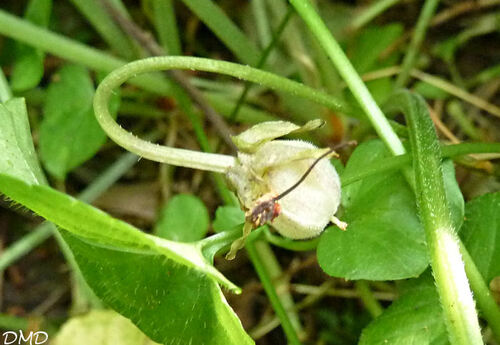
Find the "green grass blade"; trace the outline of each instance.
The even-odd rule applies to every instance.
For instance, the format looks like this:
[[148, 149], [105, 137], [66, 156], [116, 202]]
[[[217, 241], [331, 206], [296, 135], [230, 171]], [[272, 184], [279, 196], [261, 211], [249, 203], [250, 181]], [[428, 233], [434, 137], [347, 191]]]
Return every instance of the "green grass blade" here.
[[373, 20], [378, 16], [391, 7], [399, 3], [401, 0], [377, 0], [377, 1], [370, 3], [370, 5], [363, 9], [360, 13], [356, 15], [351, 24], [349, 29], [354, 30], [358, 30], [369, 23]]
[[[95, 70], [100, 71], [109, 72], [125, 64], [127, 62], [95, 49], [63, 36], [42, 28], [36, 26], [28, 22], [10, 14], [6, 11], [0, 10], [0, 34], [25, 43], [62, 58], [73, 62], [81, 64]], [[157, 76], [144, 76], [130, 82], [156, 94], [172, 95], [171, 86], [165, 79]]]
[[107, 12], [100, 2], [99, 0], [70, 0], [73, 4], [79, 10], [116, 54], [128, 60], [132, 59], [137, 56], [134, 46], [130, 40], [109, 16]]
[[[275, 287], [275, 283], [271, 277], [272, 276], [269, 270], [270, 263], [262, 260], [271, 260], [271, 265], [276, 267], [274, 269], [279, 269], [277, 261], [266, 242], [249, 240], [246, 245], [247, 252], [267, 294], [272, 306], [279, 318], [289, 344], [296, 345], [300, 345], [302, 344], [299, 338], [293, 320], [285, 308], [283, 301], [278, 294]], [[261, 255], [266, 251], [268, 255]], [[293, 305], [292, 301], [289, 302]]]
[[402, 69], [396, 81], [396, 87], [400, 88], [405, 86], [409, 79], [411, 71], [415, 64], [419, 49], [425, 37], [426, 31], [430, 21], [436, 10], [440, 0], [426, 0], [418, 20], [413, 36], [402, 64]]
[[214, 33], [235, 55], [241, 62], [254, 66], [258, 62], [260, 54], [259, 50], [256, 47], [246, 36], [216, 4], [210, 0], [182, 0], [185, 5], [189, 7], [191, 11], [197, 15]]
[[302, 18], [334, 64], [375, 129], [380, 138], [383, 140], [394, 155], [403, 154], [405, 150], [401, 142], [392, 129], [389, 123], [363, 82], [343, 51], [313, 7], [310, 0], [288, 0], [295, 8], [297, 12]]
[[158, 34], [159, 40], [164, 50], [170, 55], [182, 55], [182, 51], [176, 19], [175, 13], [174, 2], [173, 0], [153, 0], [154, 20], [155, 27]]

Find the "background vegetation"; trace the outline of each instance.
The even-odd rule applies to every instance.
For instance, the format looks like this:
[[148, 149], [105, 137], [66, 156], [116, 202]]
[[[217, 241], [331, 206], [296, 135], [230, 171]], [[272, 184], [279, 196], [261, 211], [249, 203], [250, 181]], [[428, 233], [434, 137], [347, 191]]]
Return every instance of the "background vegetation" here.
[[[500, 271], [499, 93], [500, 83], [500, 0], [480, 0], [455, 2], [379, 0], [370, 2], [255, 0], [248, 1], [168, 0], [121, 1], [79, 0], [3, 0], [0, 5], [0, 148], [0, 192], [6, 195], [0, 210], [0, 330], [46, 330], [56, 344], [106, 344], [111, 333], [116, 344], [137, 344], [149, 337], [160, 343], [199, 344], [287, 344], [471, 344], [500, 342]], [[184, 71], [140, 75], [113, 94], [109, 108], [122, 127], [143, 138], [163, 144], [198, 151], [235, 154], [230, 137], [259, 122], [281, 119], [300, 124], [319, 118], [327, 122], [321, 130], [297, 136], [324, 148], [355, 139], [359, 146], [342, 148], [340, 160], [331, 160], [341, 175], [343, 194], [339, 216], [350, 224], [347, 233], [330, 226], [320, 238], [302, 242], [287, 241], [266, 227], [260, 229], [232, 262], [216, 254], [233, 240], [245, 219], [221, 175], [140, 159], [110, 141], [95, 119], [93, 101], [97, 86], [108, 73], [129, 61], [156, 55], [196, 56], [248, 65], [303, 84], [295, 84], [239, 66], [185, 59], [171, 60]], [[463, 295], [472, 300], [465, 272], [479, 313], [454, 304]], [[139, 233], [134, 227], [168, 240], [191, 245], [176, 246]], [[114, 219], [68, 197], [73, 196], [110, 214]], [[104, 309], [108, 305], [131, 320], [142, 332], [116, 313]], [[225, 305], [219, 284], [231, 307]], [[59, 230], [36, 213], [60, 226]]]

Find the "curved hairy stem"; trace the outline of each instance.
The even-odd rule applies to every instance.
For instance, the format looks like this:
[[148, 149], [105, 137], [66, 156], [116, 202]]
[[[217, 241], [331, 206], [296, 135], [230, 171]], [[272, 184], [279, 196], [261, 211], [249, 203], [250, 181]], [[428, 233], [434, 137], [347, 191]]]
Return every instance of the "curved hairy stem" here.
[[104, 79], [97, 89], [94, 100], [94, 107], [97, 119], [101, 126], [113, 140], [123, 147], [139, 155], [156, 161], [181, 166], [223, 173], [230, 167], [235, 164], [235, 158], [231, 156], [198, 152], [162, 146], [145, 141], [128, 132], [119, 126], [111, 116], [108, 107], [109, 100], [114, 90], [129, 79], [143, 73], [153, 72], [161, 70], [184, 69], [196, 70], [219, 73], [258, 83], [271, 88], [291, 93], [322, 104], [334, 110], [348, 112], [349, 108], [344, 104], [323, 93], [298, 83], [276, 75], [246, 66], [227, 62], [208, 59], [189, 57], [154, 57], [133, 62], [115, 70]]

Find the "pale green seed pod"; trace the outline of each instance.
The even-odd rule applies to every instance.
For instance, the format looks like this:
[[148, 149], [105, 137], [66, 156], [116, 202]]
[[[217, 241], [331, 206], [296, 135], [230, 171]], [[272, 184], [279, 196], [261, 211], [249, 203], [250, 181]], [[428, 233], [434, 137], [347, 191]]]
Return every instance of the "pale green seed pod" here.
[[[251, 147], [245, 146], [247, 152], [240, 152], [235, 166], [229, 170], [226, 176], [233, 187], [244, 209], [249, 212], [261, 201], [278, 195], [294, 185], [321, 154], [324, 154], [326, 149], [320, 149], [308, 142], [296, 140], [268, 140]], [[281, 207], [281, 213], [269, 223], [283, 236], [293, 239], [309, 239], [319, 235], [334, 217], [340, 202], [341, 191], [340, 180], [335, 169], [327, 159], [320, 160], [304, 181], [288, 194], [278, 201]]]

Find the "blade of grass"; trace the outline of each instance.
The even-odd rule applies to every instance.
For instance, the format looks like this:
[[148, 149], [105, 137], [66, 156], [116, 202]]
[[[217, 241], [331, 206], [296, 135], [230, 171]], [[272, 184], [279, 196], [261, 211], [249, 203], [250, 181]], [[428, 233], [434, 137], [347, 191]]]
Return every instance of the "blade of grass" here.
[[[248, 240], [245, 247], [255, 269], [259, 277], [273, 308], [281, 322], [281, 325], [289, 343], [295, 345], [302, 345], [296, 330], [297, 325], [294, 325], [293, 321], [290, 316], [285, 307], [283, 299], [279, 296], [275, 287], [275, 281], [282, 273], [278, 263], [267, 243], [258, 240], [254, 240], [255, 236], [253, 238]], [[293, 306], [293, 301], [291, 301], [291, 305]]]
[[85, 17], [113, 50], [117, 54], [128, 60], [131, 60], [137, 57], [134, 47], [129, 39], [111, 19], [104, 9], [97, 0], [70, 0], [73, 4]]
[[370, 93], [350, 62], [340, 46], [331, 34], [326, 26], [312, 6], [309, 0], [289, 0], [321, 45], [343, 78], [356, 99], [374, 127], [378, 135], [386, 144], [392, 153], [396, 155], [405, 153], [405, 150], [401, 142], [392, 129], [389, 123]]
[[419, 49], [425, 37], [426, 31], [429, 25], [429, 23], [436, 10], [440, 0], [426, 0], [417, 22], [413, 35], [402, 64], [402, 69], [396, 80], [395, 88], [403, 88], [407, 83], [409, 79], [411, 71], [415, 65]]
[[251, 0], [251, 6], [252, 12], [257, 30], [258, 37], [261, 47], [266, 47], [272, 39], [272, 34], [268, 18], [268, 13], [266, 9], [265, 0]]
[[[320, 78], [316, 64], [307, 50], [306, 45], [302, 36], [302, 30], [299, 26], [300, 22], [292, 19], [283, 34], [283, 41], [288, 53], [296, 63], [298, 68], [298, 72], [302, 81], [307, 85], [314, 87], [320, 87], [319, 82]], [[267, 4], [276, 22], [281, 21], [285, 16], [288, 11], [286, 0], [267, 0]]]
[[[98, 71], [109, 72], [125, 64], [127, 62], [80, 43], [45, 29], [36, 26], [28, 22], [10, 14], [6, 11], [0, 10], [0, 34], [25, 43], [65, 59], [85, 66]], [[143, 76], [131, 82], [136, 85], [155, 94], [172, 95], [171, 87], [166, 80], [157, 76]]]
[[354, 18], [348, 30], [351, 31], [356, 31], [369, 23], [378, 16], [394, 5], [398, 4], [402, 0], [377, 0], [379, 1], [372, 2], [369, 6], [365, 8], [358, 14]]
[[468, 84], [468, 86], [474, 86], [479, 84], [483, 84], [489, 81], [494, 78], [500, 76], [500, 64], [497, 64], [482, 71], [477, 74]]
[[357, 280], [354, 284], [357, 291], [366, 308], [373, 318], [378, 317], [383, 312], [383, 308], [379, 302], [374, 296], [367, 281], [363, 280]]
[[[109, 72], [124, 65], [125, 61], [115, 58], [96, 49], [91, 48], [65, 37], [35, 26], [4, 11], [0, 10], [0, 34], [23, 42], [39, 48], [50, 53], [73, 62], [81, 64], [95, 70]], [[202, 63], [207, 72], [221, 73], [258, 83], [270, 88], [290, 93], [316, 102], [333, 110], [356, 116], [356, 110], [343, 102], [333, 98], [322, 92], [312, 89], [301, 84], [273, 74], [245, 66], [216, 60], [200, 59], [206, 61]], [[155, 75], [136, 76], [130, 80], [131, 83], [155, 94], [172, 96], [172, 89], [166, 80]], [[172, 68], [187, 69], [197, 69], [195, 59], [188, 57], [169, 57], [169, 59], [186, 59], [184, 66], [172, 66]]]
[[479, 130], [475, 127], [472, 121], [465, 113], [463, 109], [460, 101], [456, 100], [452, 100], [446, 104], [446, 108], [447, 112], [455, 121], [464, 133], [472, 139], [477, 141], [481, 140], [481, 134]]
[[342, 90], [342, 85], [343, 83], [339, 74], [335, 67], [331, 62], [329, 58], [317, 40], [311, 39], [312, 50], [312, 54], [316, 57], [316, 61], [320, 75], [321, 75], [321, 81], [324, 89], [330, 94], [337, 97], [341, 97], [343, 95]]
[[496, 117], [500, 117], [500, 108], [495, 105], [488, 102], [481, 98], [470, 93], [465, 90], [460, 88], [445, 80], [440, 78], [418, 70], [411, 70], [411, 75], [425, 82], [441, 89], [479, 108], [488, 112]]
[[50, 237], [51, 237], [56, 230], [55, 226], [52, 223], [46, 222], [33, 229], [31, 232], [15, 242], [3, 251], [0, 257], [0, 271], [2, 271], [24, 256], [26, 255]]
[[158, 34], [159, 40], [164, 50], [171, 55], [182, 55], [182, 51], [176, 19], [175, 13], [174, 2], [173, 0], [153, 0], [154, 22], [156, 30]]
[[[272, 39], [269, 43], [265, 48], [261, 55], [256, 68], [262, 68], [267, 60], [267, 59], [279, 40], [283, 31], [287, 25], [294, 12], [290, 7], [285, 16], [281, 21], [273, 35]], [[246, 82], [244, 89], [241, 93], [239, 98], [229, 118], [231, 122], [235, 120], [241, 107], [245, 101], [247, 95], [251, 87], [250, 83]]]
[[214, 33], [235, 55], [241, 62], [254, 66], [258, 61], [260, 54], [259, 50], [255, 46], [246, 36], [231, 20], [216, 3], [210, 0], [182, 0], [184, 4], [204, 22]]
[[454, 3], [450, 6], [444, 9], [432, 18], [431, 22], [431, 26], [436, 26], [441, 25], [453, 19], [466, 13], [470, 15], [474, 12], [478, 12], [488, 7], [496, 6], [500, 4], [500, 0], [477, 0], [475, 1], [467, 1]]
[[[436, 76], [429, 74], [417, 69], [413, 69], [410, 73], [411, 76], [448, 93], [489, 113], [497, 117], [500, 117], [500, 108], [493, 104], [463, 89], [458, 87], [446, 80]], [[402, 69], [398, 66], [392, 66], [387, 68], [382, 69], [368, 73], [363, 76], [363, 80], [366, 81], [374, 80], [391, 76], [398, 74]], [[340, 85], [344, 87], [346, 85]]]

